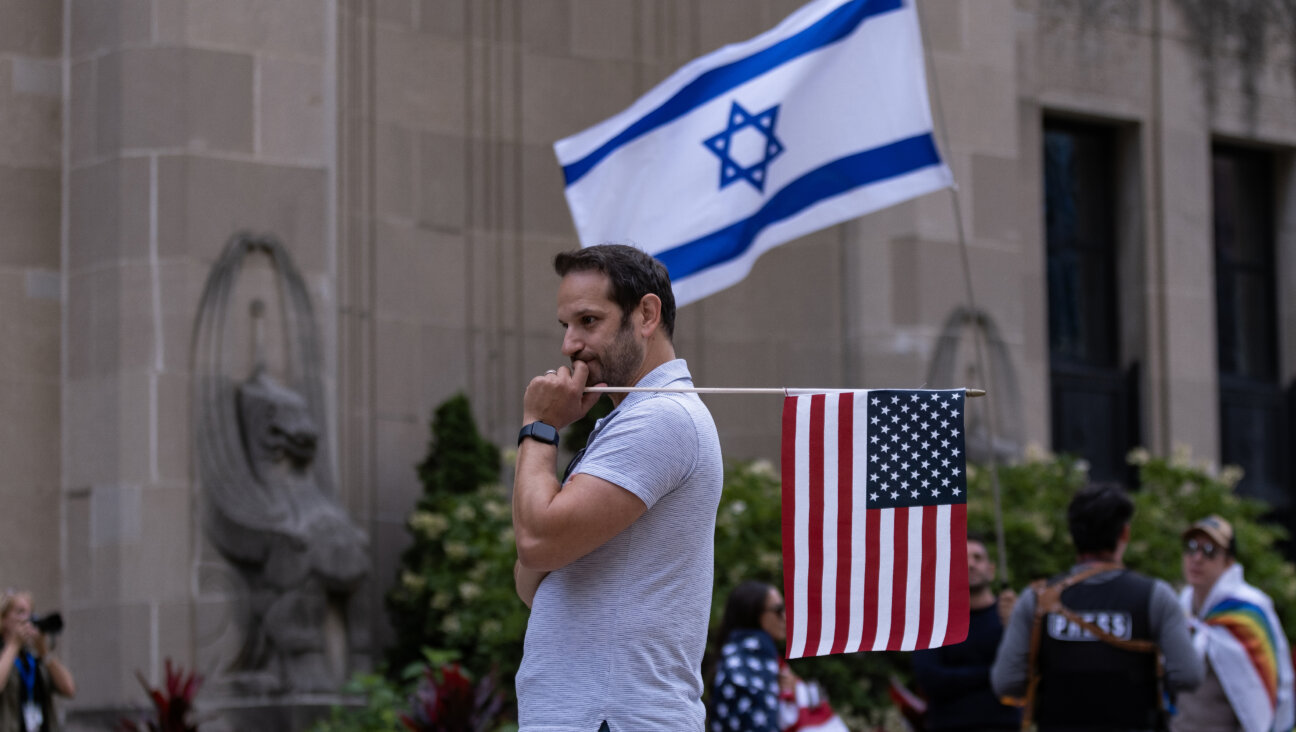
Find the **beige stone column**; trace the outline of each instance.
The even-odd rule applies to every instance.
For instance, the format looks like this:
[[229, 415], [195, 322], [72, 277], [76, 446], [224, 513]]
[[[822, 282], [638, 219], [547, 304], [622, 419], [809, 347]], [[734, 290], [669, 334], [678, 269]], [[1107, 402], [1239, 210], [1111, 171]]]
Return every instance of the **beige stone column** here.
[[0, 465], [0, 587], [31, 588], [38, 613], [59, 608], [64, 600], [60, 583], [59, 366], [62, 350], [60, 328], [62, 290], [60, 239], [62, 90], [62, 4], [0, 0], [0, 151]]
[[[332, 353], [334, 233], [331, 214], [333, 177], [332, 3], [315, 0], [235, 0], [224, 2], [67, 0], [69, 99], [66, 256], [61, 266], [66, 285], [62, 476], [66, 545], [64, 585], [68, 656], [80, 686], [75, 708], [87, 712], [144, 702], [134, 671], [158, 682], [165, 658], [193, 668], [198, 647], [230, 620], [196, 608], [196, 562], [202, 540], [192, 454], [191, 341], [198, 302], [209, 268], [230, 235], [241, 229], [277, 235], [291, 251], [315, 302], [326, 354]], [[328, 380], [336, 369], [327, 362], [322, 370]]]
[[1211, 133], [1199, 58], [1188, 42], [1188, 31], [1176, 3], [1159, 0], [1154, 6], [1153, 88], [1150, 117], [1152, 221], [1147, 251], [1148, 349], [1150, 355], [1144, 403], [1147, 442], [1164, 454], [1183, 444], [1197, 457], [1216, 460], [1219, 453], [1218, 401], [1211, 191]]

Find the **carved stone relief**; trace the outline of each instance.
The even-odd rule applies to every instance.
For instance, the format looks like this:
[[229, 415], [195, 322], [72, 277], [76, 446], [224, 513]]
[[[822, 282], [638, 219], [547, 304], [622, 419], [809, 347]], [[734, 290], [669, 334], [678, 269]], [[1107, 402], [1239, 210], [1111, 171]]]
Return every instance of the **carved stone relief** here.
[[[195, 444], [205, 540], [198, 575], [199, 664], [225, 693], [266, 695], [337, 690], [346, 672], [346, 640], [329, 637], [359, 627], [351, 600], [369, 572], [368, 539], [335, 498], [327, 447], [318, 337], [307, 289], [286, 248], [274, 238], [240, 233], [231, 238], [207, 279], [195, 330]], [[270, 268], [259, 289], [236, 287], [252, 257], [268, 257]], [[250, 335], [240, 350], [234, 334]], [[269, 331], [281, 335], [281, 343], [270, 342]], [[278, 301], [267, 309], [263, 295]]]

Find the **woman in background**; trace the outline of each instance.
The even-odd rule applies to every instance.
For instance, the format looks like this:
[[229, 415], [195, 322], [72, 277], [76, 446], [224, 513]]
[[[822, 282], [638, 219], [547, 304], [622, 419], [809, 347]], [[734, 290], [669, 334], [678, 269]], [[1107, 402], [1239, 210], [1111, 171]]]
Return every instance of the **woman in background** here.
[[750, 580], [739, 584], [728, 597], [716, 641], [719, 648], [712, 690], [710, 729], [714, 732], [778, 732], [797, 722], [797, 710], [793, 695], [797, 679], [788, 667], [781, 662], [777, 644], [783, 642], [786, 636], [784, 602], [778, 590], [767, 583]]
[[32, 598], [30, 593], [7, 590], [0, 594], [0, 628], [3, 644], [0, 654], [0, 732], [56, 732], [59, 728], [52, 700], [54, 692], [70, 698], [75, 694], [75, 684], [70, 671], [50, 653], [47, 638], [32, 622]]

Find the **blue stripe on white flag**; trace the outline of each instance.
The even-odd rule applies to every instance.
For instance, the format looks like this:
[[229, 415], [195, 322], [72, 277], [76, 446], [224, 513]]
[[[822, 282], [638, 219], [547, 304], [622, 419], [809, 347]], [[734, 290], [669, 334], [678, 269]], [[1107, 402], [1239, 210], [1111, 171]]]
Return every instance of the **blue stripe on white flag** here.
[[615, 150], [644, 135], [687, 114], [696, 108], [790, 61], [848, 37], [863, 22], [873, 16], [900, 9], [904, 0], [852, 0], [804, 30], [770, 47], [746, 57], [703, 73], [658, 107], [642, 117], [593, 151], [563, 168], [566, 185], [570, 187]]
[[797, 214], [813, 204], [856, 188], [941, 163], [932, 134], [924, 134], [842, 158], [809, 172], [781, 189], [750, 217], [690, 242], [654, 254], [667, 268], [673, 282], [739, 257], [748, 250], [757, 236], [767, 227]]

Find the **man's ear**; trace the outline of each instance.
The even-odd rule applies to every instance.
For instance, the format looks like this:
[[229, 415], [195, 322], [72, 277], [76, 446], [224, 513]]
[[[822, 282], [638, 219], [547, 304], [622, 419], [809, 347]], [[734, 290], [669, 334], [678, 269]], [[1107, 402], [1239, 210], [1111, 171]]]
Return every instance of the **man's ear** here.
[[638, 309], [642, 318], [640, 327], [642, 336], [647, 337], [656, 329], [661, 326], [661, 314], [662, 306], [660, 298], [656, 294], [648, 293], [641, 298]]

